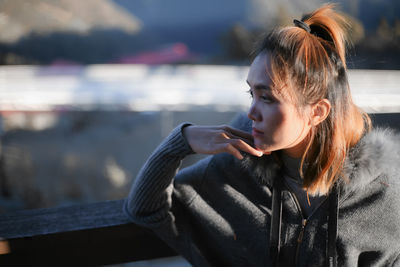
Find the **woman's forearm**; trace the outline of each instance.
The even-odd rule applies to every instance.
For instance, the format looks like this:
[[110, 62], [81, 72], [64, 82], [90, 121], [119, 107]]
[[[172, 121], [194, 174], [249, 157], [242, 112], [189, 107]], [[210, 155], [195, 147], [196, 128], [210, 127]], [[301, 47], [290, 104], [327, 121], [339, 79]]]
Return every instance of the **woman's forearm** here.
[[171, 196], [173, 188], [173, 182], [174, 178], [183, 158], [193, 152], [182, 134], [182, 129], [189, 124], [181, 124], [173, 130], [170, 134], [158, 147], [151, 155], [139, 172], [129, 194], [124, 206], [125, 211], [130, 218], [136, 223], [146, 225], [159, 223], [166, 217], [171, 205]]

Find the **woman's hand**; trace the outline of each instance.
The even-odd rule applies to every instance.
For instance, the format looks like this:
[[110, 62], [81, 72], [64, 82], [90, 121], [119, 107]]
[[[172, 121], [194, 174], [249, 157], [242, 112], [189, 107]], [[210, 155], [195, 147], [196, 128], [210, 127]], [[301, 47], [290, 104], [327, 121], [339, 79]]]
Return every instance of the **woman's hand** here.
[[252, 147], [253, 139], [252, 135], [246, 132], [227, 126], [198, 126], [192, 125], [184, 128], [183, 130], [183, 134], [194, 152], [204, 154], [216, 154], [226, 152], [231, 154], [240, 160], [244, 158], [240, 151], [246, 152], [255, 156], [261, 157], [264, 153]]

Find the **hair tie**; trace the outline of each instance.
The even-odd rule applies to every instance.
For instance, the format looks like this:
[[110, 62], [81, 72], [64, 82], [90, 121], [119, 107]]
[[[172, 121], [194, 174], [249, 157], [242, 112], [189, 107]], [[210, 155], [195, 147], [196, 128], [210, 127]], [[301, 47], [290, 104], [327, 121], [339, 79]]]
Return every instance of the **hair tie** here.
[[295, 25], [296, 26], [303, 29], [309, 33], [311, 32], [311, 27], [310, 29], [309, 25], [302, 21], [295, 19], [294, 18], [293, 22]]

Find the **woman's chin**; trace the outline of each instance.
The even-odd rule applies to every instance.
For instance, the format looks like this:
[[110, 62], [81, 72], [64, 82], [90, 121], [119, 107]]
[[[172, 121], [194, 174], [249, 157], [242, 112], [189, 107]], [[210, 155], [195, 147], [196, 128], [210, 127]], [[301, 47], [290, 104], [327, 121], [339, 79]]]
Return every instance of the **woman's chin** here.
[[259, 151], [263, 152], [263, 154], [271, 154], [271, 150], [272, 151], [267, 145], [260, 143], [255, 142], [254, 145], [255, 149]]

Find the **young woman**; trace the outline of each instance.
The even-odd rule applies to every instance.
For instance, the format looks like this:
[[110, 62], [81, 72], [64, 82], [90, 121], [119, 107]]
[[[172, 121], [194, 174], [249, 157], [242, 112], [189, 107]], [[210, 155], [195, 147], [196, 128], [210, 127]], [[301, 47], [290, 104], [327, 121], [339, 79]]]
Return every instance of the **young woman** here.
[[[400, 266], [400, 138], [387, 130], [371, 129], [369, 117], [357, 108], [352, 101], [347, 80], [345, 54], [345, 19], [335, 11], [331, 5], [326, 5], [299, 20], [294, 20], [294, 25], [274, 30], [261, 42], [249, 71], [247, 80], [252, 98], [248, 118], [238, 117], [232, 126], [201, 127], [185, 123], [175, 128], [150, 157], [139, 173], [124, 207], [133, 222], [151, 228], [166, 242], [195, 266]], [[182, 159], [192, 153], [215, 154], [191, 166], [176, 173]]]

